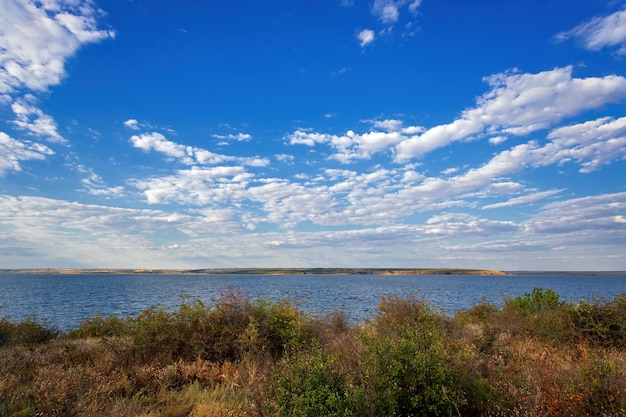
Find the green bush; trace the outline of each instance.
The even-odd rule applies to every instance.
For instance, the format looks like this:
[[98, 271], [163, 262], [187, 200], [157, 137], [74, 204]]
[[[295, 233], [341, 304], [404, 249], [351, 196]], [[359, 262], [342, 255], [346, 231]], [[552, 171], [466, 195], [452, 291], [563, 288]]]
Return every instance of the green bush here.
[[332, 416], [336, 417], [365, 416], [359, 410], [365, 401], [361, 387], [348, 379], [347, 374], [342, 372], [338, 357], [324, 352], [317, 346], [309, 350], [301, 350], [285, 358], [273, 376], [271, 394], [271, 400], [268, 404], [267, 411], [274, 415], [284, 417], [303, 417]]
[[593, 343], [605, 347], [612, 347], [621, 349], [626, 348], [626, 293], [621, 293], [609, 302], [599, 299], [589, 302], [583, 301], [574, 306], [570, 309], [573, 322], [578, 333], [583, 337]]
[[18, 322], [12, 322], [5, 318], [0, 318], [0, 346], [7, 345], [23, 345], [32, 347], [46, 342], [57, 337], [59, 332], [49, 327], [46, 321], [38, 321], [35, 316], [30, 316]]
[[506, 309], [511, 308], [525, 313], [536, 314], [543, 310], [552, 310], [565, 305], [565, 303], [561, 301], [559, 296], [550, 289], [543, 290], [542, 288], [535, 287], [532, 291], [532, 293], [526, 293], [522, 296], [517, 297], [506, 301], [504, 307]]
[[122, 336], [128, 334], [129, 328], [129, 322], [127, 319], [121, 318], [115, 315], [109, 316], [105, 316], [98, 314], [95, 317], [83, 320], [76, 328], [69, 331], [68, 336], [72, 338], [86, 338], [93, 337], [98, 338], [105, 337]]
[[198, 358], [215, 362], [236, 361], [247, 355], [266, 355], [275, 359], [280, 358], [286, 350], [303, 345], [310, 337], [307, 318], [292, 301], [284, 300], [273, 302], [261, 300], [251, 301], [247, 294], [229, 289], [208, 305], [197, 299], [183, 297], [181, 305], [174, 311], [168, 311], [158, 306], [147, 309], [123, 324], [128, 328], [132, 349], [127, 351], [133, 360], [144, 362], [168, 362], [174, 360], [192, 361]]
[[445, 416], [457, 414], [466, 401], [464, 394], [457, 386], [445, 347], [444, 333], [442, 328], [431, 324], [421, 325], [404, 329], [401, 336], [386, 336], [369, 338], [365, 341], [366, 347], [365, 355], [368, 365], [366, 381], [366, 391], [372, 415], [399, 416]]

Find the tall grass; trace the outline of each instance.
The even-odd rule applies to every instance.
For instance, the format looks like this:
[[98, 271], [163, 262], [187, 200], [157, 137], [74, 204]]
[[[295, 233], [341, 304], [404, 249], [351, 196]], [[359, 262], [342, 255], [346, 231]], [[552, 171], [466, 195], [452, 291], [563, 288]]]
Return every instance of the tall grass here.
[[376, 314], [364, 323], [350, 324], [341, 312], [319, 317], [301, 311], [297, 300], [251, 300], [247, 294], [229, 288], [209, 304], [193, 298], [182, 298], [180, 306], [172, 311], [155, 306], [131, 318], [97, 316], [62, 334], [31, 317], [16, 323], [0, 317], [0, 416], [302, 416], [626, 416], [626, 294], [607, 300], [597, 299], [590, 302], [565, 303], [551, 290], [537, 289], [520, 297], [505, 300], [501, 308], [486, 301], [449, 317], [415, 294], [382, 298]]

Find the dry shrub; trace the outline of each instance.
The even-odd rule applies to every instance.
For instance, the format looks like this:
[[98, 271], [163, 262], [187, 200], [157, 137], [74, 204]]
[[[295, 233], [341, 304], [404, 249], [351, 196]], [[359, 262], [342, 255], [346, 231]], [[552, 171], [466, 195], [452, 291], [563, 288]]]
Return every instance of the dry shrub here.
[[[567, 305], [549, 291], [536, 291], [501, 309], [485, 302], [448, 318], [415, 295], [383, 297], [378, 314], [363, 324], [350, 324], [341, 312], [316, 318], [300, 313], [295, 302], [250, 301], [246, 295], [229, 289], [211, 307], [188, 299], [176, 312], [153, 308], [125, 321], [102, 318], [82, 324], [81, 330], [34, 343], [9, 342], [0, 347], [0, 416], [62, 415], [71, 416], [282, 416], [331, 415], [370, 417], [381, 415], [546, 416], [626, 416], [626, 352], [625, 347], [626, 295], [611, 300]], [[24, 328], [40, 329], [31, 323]]]

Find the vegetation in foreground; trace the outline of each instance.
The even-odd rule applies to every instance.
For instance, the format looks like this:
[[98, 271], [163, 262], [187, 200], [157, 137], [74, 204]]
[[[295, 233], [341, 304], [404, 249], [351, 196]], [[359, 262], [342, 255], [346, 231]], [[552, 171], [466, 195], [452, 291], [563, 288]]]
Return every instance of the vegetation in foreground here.
[[552, 290], [537, 289], [519, 298], [506, 299], [501, 309], [486, 301], [450, 318], [416, 295], [382, 298], [377, 314], [364, 324], [349, 324], [340, 311], [326, 317], [316, 317], [302, 311], [296, 301], [251, 300], [245, 293], [228, 290], [208, 306], [196, 299], [184, 299], [175, 312], [153, 307], [132, 318], [93, 317], [69, 332], [59, 333], [33, 318], [15, 322], [0, 318], [0, 416], [11, 416], [469, 416], [626, 416], [626, 293], [611, 299], [571, 304], [562, 302]]

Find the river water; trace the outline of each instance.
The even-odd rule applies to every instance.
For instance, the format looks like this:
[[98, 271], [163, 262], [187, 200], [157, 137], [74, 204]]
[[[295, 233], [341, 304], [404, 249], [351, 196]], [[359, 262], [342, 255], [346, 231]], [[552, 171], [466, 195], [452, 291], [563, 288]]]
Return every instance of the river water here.
[[13, 320], [20, 320], [31, 315], [60, 330], [68, 330], [76, 326], [83, 320], [98, 314], [106, 315], [133, 316], [151, 306], [159, 305], [172, 310], [181, 304], [182, 296], [192, 296], [208, 304], [229, 287], [249, 293], [251, 298], [282, 299], [288, 298], [299, 302], [303, 310], [322, 315], [338, 310], [343, 310], [350, 321], [359, 322], [374, 316], [381, 297], [388, 295], [403, 295], [413, 293], [428, 300], [433, 306], [449, 314], [466, 309], [485, 300], [501, 305], [504, 298], [520, 296], [536, 287], [554, 290], [565, 301], [574, 302], [581, 299], [590, 300], [596, 297], [609, 299], [620, 293], [626, 293], [626, 275], [547, 275], [473, 276], [438, 275], [396, 276], [364, 275], [251, 275], [95, 274], [0, 274], [0, 316]]

